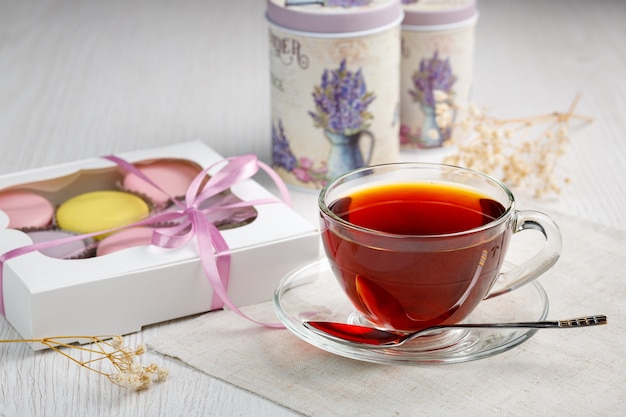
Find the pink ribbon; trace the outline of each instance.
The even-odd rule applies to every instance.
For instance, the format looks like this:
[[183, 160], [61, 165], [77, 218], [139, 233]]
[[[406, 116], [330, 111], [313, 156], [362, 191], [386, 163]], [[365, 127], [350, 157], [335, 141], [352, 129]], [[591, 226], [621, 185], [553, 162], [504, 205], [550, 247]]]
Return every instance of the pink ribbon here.
[[[268, 323], [255, 320], [243, 313], [238, 307], [234, 305], [227, 294], [228, 282], [230, 274], [230, 250], [220, 231], [207, 219], [207, 214], [215, 210], [225, 210], [255, 205], [277, 203], [281, 201], [276, 198], [267, 198], [233, 203], [217, 207], [200, 208], [201, 204], [206, 200], [253, 176], [261, 169], [269, 175], [277, 186], [283, 200], [286, 204], [291, 205], [291, 199], [286, 186], [275, 171], [252, 155], [227, 158], [212, 165], [205, 169], [196, 176], [188, 189], [183, 203], [168, 195], [177, 206], [178, 210], [160, 213], [129, 225], [61, 239], [29, 245], [11, 250], [0, 256], [0, 314], [5, 315], [2, 274], [5, 262], [28, 253], [132, 227], [162, 223], [177, 222], [174, 226], [155, 228], [152, 237], [152, 244], [164, 248], [179, 248], [196, 236], [198, 253], [206, 276], [214, 291], [211, 310], [226, 306], [241, 316], [253, 322], [269, 327], [285, 327], [280, 323]], [[136, 175], [159, 190], [167, 194], [163, 189], [131, 164], [118, 157], [111, 155], [103, 158], [115, 163], [123, 169]], [[209, 171], [216, 169], [222, 165], [204, 184]]]

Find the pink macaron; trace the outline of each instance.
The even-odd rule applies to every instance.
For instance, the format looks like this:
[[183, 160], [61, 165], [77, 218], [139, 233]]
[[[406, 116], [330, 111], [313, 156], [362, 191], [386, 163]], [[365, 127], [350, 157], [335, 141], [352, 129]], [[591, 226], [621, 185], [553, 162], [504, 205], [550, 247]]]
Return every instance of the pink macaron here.
[[181, 197], [185, 195], [193, 179], [201, 172], [201, 168], [194, 164], [185, 160], [167, 159], [163, 159], [152, 162], [136, 164], [136, 168], [140, 171], [161, 188], [165, 193], [148, 183], [137, 175], [131, 172], [126, 175], [123, 180], [123, 189], [147, 196], [157, 207], [163, 207], [170, 201], [170, 197]]
[[9, 218], [9, 228], [19, 229], [30, 228], [41, 228], [49, 226], [52, 221], [54, 213], [54, 208], [50, 201], [40, 195], [30, 191], [22, 190], [13, 190], [0, 193], [0, 210], [4, 211]]
[[96, 256], [102, 256], [129, 248], [133, 247], [150, 245], [153, 233], [153, 229], [149, 227], [133, 227], [111, 234], [99, 242], [96, 252]]

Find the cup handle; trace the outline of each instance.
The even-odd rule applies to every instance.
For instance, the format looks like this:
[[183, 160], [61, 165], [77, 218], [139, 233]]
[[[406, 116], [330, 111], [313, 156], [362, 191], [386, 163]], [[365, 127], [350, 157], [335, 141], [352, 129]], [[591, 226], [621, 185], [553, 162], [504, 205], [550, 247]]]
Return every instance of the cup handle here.
[[514, 229], [514, 234], [526, 230], [536, 230], [542, 233], [546, 241], [544, 248], [538, 253], [522, 264], [504, 273], [500, 273], [493, 286], [485, 298], [487, 299], [507, 293], [534, 280], [553, 266], [557, 261], [560, 255], [562, 247], [562, 238], [558, 227], [554, 221], [548, 216], [540, 212], [527, 210], [516, 211], [516, 217]]

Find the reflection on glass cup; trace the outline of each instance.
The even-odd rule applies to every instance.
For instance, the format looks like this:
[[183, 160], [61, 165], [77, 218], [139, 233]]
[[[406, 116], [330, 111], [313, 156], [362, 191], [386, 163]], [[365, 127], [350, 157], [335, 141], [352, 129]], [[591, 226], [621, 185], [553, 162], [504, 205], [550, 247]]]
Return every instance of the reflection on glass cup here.
[[[484, 299], [510, 291], [535, 279], [555, 264], [561, 251], [561, 237], [557, 225], [546, 215], [537, 211], [516, 210], [514, 196], [506, 186], [490, 177], [472, 170], [440, 164], [414, 163], [394, 163], [355, 170], [333, 180], [320, 192], [319, 203], [323, 244], [334, 274], [357, 310], [369, 321], [378, 327], [410, 331], [436, 325], [460, 322]], [[520, 265], [505, 273], [500, 272], [512, 235], [525, 230], [539, 230], [545, 238], [545, 245], [541, 251]]]

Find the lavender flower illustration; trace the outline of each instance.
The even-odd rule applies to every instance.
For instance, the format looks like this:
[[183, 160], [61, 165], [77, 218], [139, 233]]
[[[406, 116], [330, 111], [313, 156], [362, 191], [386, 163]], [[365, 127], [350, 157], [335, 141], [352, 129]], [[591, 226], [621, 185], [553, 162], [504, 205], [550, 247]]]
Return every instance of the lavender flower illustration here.
[[373, 92], [367, 92], [364, 78], [360, 67], [355, 73], [346, 68], [346, 60], [343, 58], [338, 69], [330, 71], [326, 69], [322, 76], [320, 85], [314, 88], [313, 96], [316, 112], [309, 112], [314, 121], [316, 127], [320, 127], [330, 132], [348, 135], [367, 129], [369, 125], [368, 121], [374, 117], [366, 109], [375, 98]]
[[[368, 129], [373, 116], [367, 109], [376, 97], [372, 92], [368, 92], [363, 74], [360, 68], [355, 72], [349, 70], [344, 58], [337, 69], [323, 71], [320, 85], [314, 86], [312, 95], [316, 111], [309, 111], [315, 126], [322, 129], [331, 146], [327, 161], [323, 161], [319, 167], [314, 167], [314, 161], [307, 157], [296, 157], [292, 151], [281, 120], [272, 129], [272, 151], [273, 165], [291, 173], [300, 181], [306, 183], [312, 182], [318, 185], [324, 185], [328, 180], [352, 169], [358, 168], [370, 162], [374, 146], [374, 136]], [[365, 159], [362, 154], [359, 143], [361, 136], [369, 137], [369, 145]]]
[[456, 76], [452, 75], [452, 70], [448, 59], [443, 60], [438, 57], [438, 51], [436, 51], [431, 59], [421, 59], [419, 70], [415, 71], [412, 78], [415, 90], [409, 90], [409, 94], [413, 97], [415, 101], [419, 102], [429, 107], [435, 107], [434, 90], [442, 91], [448, 93], [452, 90], [452, 86], [456, 81]]
[[286, 137], [281, 119], [278, 119], [278, 126], [272, 126], [272, 157], [274, 166], [282, 168], [291, 173], [300, 181], [304, 183], [314, 183], [319, 186], [324, 186], [327, 181], [327, 171], [326, 166], [323, 162], [321, 167], [315, 167], [313, 161], [309, 158], [305, 157], [297, 158], [292, 151], [287, 137]]
[[290, 172], [294, 169], [297, 164], [297, 160], [291, 149], [288, 141], [285, 135], [282, 120], [279, 120], [277, 128], [272, 124], [272, 154], [273, 164]]
[[[363, 74], [360, 68], [355, 72], [348, 70], [345, 57], [336, 70], [324, 70], [321, 79], [321, 85], [315, 86], [312, 94], [315, 106], [315, 111], [310, 111], [309, 115], [313, 118], [314, 125], [322, 129], [331, 146], [328, 159], [328, 178], [334, 178], [346, 172], [369, 164], [373, 152], [375, 139], [373, 134], [367, 130], [373, 115], [366, 109], [376, 97], [372, 92], [368, 92]], [[369, 146], [366, 157], [362, 155], [359, 142], [362, 135], [369, 137]]]
[[[424, 116], [423, 122], [416, 143], [422, 147], [431, 147], [440, 146], [450, 135], [450, 126], [438, 126], [436, 113], [439, 105], [450, 105], [453, 92], [452, 88], [457, 78], [453, 73], [448, 59], [440, 59], [437, 50], [430, 59], [421, 59], [419, 69], [414, 72], [412, 79], [415, 89], [407, 91], [415, 102], [420, 103]], [[406, 126], [400, 133], [402, 143], [411, 142], [402, 138], [408, 134]], [[444, 102], [440, 97], [445, 97]]]

